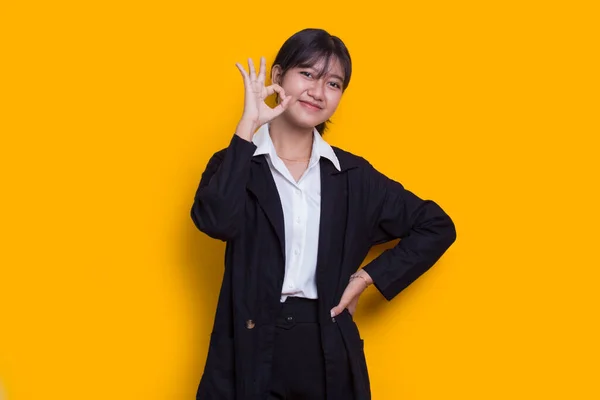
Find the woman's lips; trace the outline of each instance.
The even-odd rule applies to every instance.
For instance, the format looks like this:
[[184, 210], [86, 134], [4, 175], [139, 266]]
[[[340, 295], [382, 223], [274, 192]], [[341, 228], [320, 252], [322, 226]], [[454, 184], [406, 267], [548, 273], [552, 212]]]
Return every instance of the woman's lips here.
[[314, 111], [318, 111], [322, 109], [311, 104], [300, 100], [299, 102], [305, 107], [309, 109]]

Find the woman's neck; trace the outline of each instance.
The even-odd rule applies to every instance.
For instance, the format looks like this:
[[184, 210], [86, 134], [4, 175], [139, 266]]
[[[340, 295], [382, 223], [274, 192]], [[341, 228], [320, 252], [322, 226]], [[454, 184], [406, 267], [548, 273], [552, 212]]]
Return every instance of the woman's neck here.
[[269, 132], [276, 151], [279, 156], [288, 159], [309, 159], [312, 151], [313, 135], [313, 128], [308, 129], [304, 128], [299, 128], [290, 124], [282, 118], [278, 117], [273, 120], [269, 123]]

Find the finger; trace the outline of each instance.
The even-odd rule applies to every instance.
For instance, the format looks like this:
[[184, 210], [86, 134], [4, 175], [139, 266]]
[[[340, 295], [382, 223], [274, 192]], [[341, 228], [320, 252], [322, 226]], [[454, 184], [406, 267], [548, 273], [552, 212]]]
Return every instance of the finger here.
[[337, 316], [343, 311], [343, 307], [340, 305], [337, 306], [331, 309], [330, 313], [332, 318]]
[[248, 75], [248, 73], [240, 63], [235, 63], [235, 65], [238, 69], [242, 75], [242, 79], [243, 78], [245, 83], [250, 83], [250, 78]]
[[248, 82], [249, 80], [248, 74], [247, 73], [243, 67], [239, 63], [235, 63], [236, 66], [240, 72], [245, 82]]
[[260, 60], [260, 66], [259, 70], [258, 81], [262, 84], [264, 84], [266, 75], [266, 61], [265, 57], [261, 57]]
[[292, 100], [292, 96], [285, 96], [282, 100], [280, 97], [280, 101], [279, 104], [272, 109], [272, 112], [273, 118], [278, 116], [284, 112], [288, 107], [290, 104]]
[[351, 280], [344, 291], [340, 300], [339, 304], [331, 310], [332, 317], [339, 314], [354, 300], [358, 301], [358, 297], [362, 293], [363, 289], [361, 284], [356, 284]]
[[353, 298], [352, 294], [351, 294], [346, 291], [345, 291], [338, 305], [331, 309], [331, 316], [334, 317], [342, 313], [345, 308], [349, 305]]
[[273, 111], [275, 115], [276, 116], [282, 113], [289, 105], [291, 101], [292, 97], [291, 96], [287, 96], [283, 98], [282, 98], [280, 102], [277, 106], [273, 108]]
[[286, 95], [285, 97], [281, 99], [281, 101], [280, 106], [285, 109], [287, 108], [292, 101], [292, 99], [293, 99], [291, 95]]
[[351, 315], [353, 316], [356, 309], [356, 307], [351, 305], [350, 304], [347, 308], [350, 314]]
[[347, 308], [352, 316], [355, 312], [358, 304], [358, 296], [351, 301]]
[[346, 302], [340, 302], [338, 305], [331, 309], [331, 317], [333, 317], [337, 316], [343, 312], [346, 307], [347, 309], [348, 303]]
[[256, 78], [256, 73], [255, 68], [253, 62], [251, 58], [248, 58], [249, 74], [251, 80], [255, 80]]
[[267, 92], [267, 96], [269, 96], [277, 92], [282, 98], [285, 97], [285, 90], [280, 86], [276, 84], [273, 84], [265, 88]]

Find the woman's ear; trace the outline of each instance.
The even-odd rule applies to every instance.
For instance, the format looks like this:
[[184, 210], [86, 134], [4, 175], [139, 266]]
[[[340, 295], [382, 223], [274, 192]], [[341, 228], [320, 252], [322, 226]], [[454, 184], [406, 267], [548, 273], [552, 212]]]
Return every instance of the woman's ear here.
[[[271, 72], [271, 82], [274, 84], [281, 85], [282, 77], [282, 71], [281, 66], [277, 64], [272, 67]], [[276, 93], [276, 103], [279, 104], [281, 100], [278, 93]]]
[[272, 66], [271, 73], [271, 82], [274, 84], [281, 85], [282, 75], [282, 70], [279, 64]]

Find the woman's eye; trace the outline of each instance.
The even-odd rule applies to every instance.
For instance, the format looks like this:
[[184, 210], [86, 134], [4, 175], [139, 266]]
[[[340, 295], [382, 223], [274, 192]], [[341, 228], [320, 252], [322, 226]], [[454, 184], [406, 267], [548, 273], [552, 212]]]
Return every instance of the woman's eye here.
[[334, 82], [331, 82], [332, 85], [337, 88], [341, 88], [341, 87], [338, 83]]
[[311, 74], [309, 72], [305, 71], [301, 71], [300, 73], [308, 77], [311, 77]]

